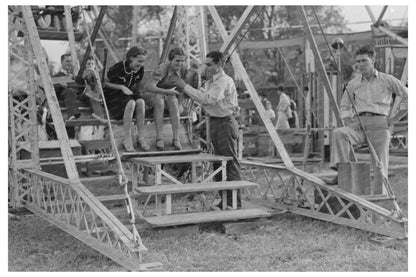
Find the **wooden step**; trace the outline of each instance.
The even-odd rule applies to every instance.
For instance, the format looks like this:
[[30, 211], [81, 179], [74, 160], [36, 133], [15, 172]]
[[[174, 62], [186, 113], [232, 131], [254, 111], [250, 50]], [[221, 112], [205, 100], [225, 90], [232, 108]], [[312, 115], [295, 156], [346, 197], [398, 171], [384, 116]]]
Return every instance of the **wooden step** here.
[[[82, 117], [78, 119], [68, 120], [65, 122], [66, 126], [88, 126], [103, 125], [101, 126], [107, 125], [107, 121], [104, 122], [98, 119], [92, 118], [82, 118]], [[112, 119], [110, 120], [112, 125], [123, 125], [123, 121], [121, 120], [116, 120]], [[145, 120], [145, 124], [149, 123], [154, 121], [153, 118], [146, 118]], [[182, 116], [181, 115], [180, 120], [187, 120], [191, 118], [188, 116]], [[170, 121], [170, 117], [164, 117], [163, 121], [167, 122]], [[133, 125], [135, 123], [135, 119], [133, 119], [132, 121]], [[60, 110], [64, 111], [65, 107]]]
[[185, 149], [181, 150], [168, 150], [162, 151], [134, 152], [121, 152], [120, 155], [122, 156], [120, 156], [122, 160], [129, 160], [133, 158], [142, 157], [146, 157], [153, 156], [151, 157], [158, 156], [162, 156], [179, 155], [183, 155], [198, 154], [203, 150], [201, 149]]
[[203, 161], [208, 162], [223, 161], [227, 161], [232, 159], [232, 157], [229, 157], [202, 153], [197, 155], [180, 155], [164, 156], [150, 157], [136, 158], [132, 158], [131, 161], [135, 163], [149, 165], [163, 164], [180, 163], [202, 162]]
[[254, 183], [247, 181], [225, 181], [221, 182], [197, 183], [190, 183], [178, 185], [163, 185], [140, 187], [136, 188], [136, 191], [143, 194], [148, 194], [152, 195], [161, 194], [167, 194], [186, 193], [206, 191], [215, 191], [228, 189], [229, 190], [245, 188], [252, 187], [257, 187], [258, 185]]
[[207, 222], [224, 221], [229, 221], [246, 219], [259, 218], [269, 217], [271, 215], [269, 213], [260, 209], [242, 209], [238, 210], [233, 210], [217, 211], [197, 213], [178, 214], [172, 215], [160, 216], [144, 218], [146, 222], [155, 227], [178, 226], [176, 225], [194, 224]]
[[[115, 157], [109, 155], [105, 156], [97, 154], [93, 154], [89, 155], [79, 155], [73, 156], [74, 158], [75, 163], [99, 163], [110, 162], [116, 159]], [[62, 157], [46, 157], [44, 158], [40, 158], [40, 164], [42, 165], [59, 164], [63, 164], [64, 162]]]

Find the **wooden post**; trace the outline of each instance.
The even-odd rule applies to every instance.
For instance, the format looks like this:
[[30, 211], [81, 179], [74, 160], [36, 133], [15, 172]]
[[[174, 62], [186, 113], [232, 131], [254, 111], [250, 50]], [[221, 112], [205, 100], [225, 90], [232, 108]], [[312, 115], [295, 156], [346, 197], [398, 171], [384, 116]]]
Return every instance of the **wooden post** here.
[[172, 195], [170, 194], [166, 194], [166, 200], [165, 198], [166, 204], [166, 214], [168, 215], [172, 214]]
[[[231, 45], [235, 42], [237, 38], [237, 34], [239, 34], [244, 26], [244, 24], [248, 21], [255, 10], [255, 6], [248, 6], [244, 12], [241, 16], [236, 25], [228, 37], [224, 42], [223, 46], [220, 49], [221, 52], [226, 53], [230, 50]], [[259, 6], [259, 9], [263, 7]]]
[[190, 53], [190, 43], [189, 20], [188, 16], [189, 16], [188, 12], [188, 8], [185, 6], [184, 8], [183, 6], [185, 18], [185, 52], [188, 56], [186, 60], [186, 64], [187, 68], [190, 68], [190, 62], [191, 58]]
[[169, 47], [171, 40], [173, 36], [173, 32], [174, 32], [177, 21], [177, 6], [175, 6], [172, 17], [170, 23], [168, 31], [163, 48], [161, 57], [159, 63], [162, 63], [166, 61], [168, 54]]
[[191, 165], [191, 182], [193, 183], [197, 182], [196, 169], [196, 163], [198, 162], [192, 162]]
[[[276, 147], [286, 167], [294, 168], [294, 166], [285, 148], [274, 127], [270, 119], [265, 113], [265, 109], [256, 91], [254, 86], [251, 81], [237, 53], [233, 52], [231, 56], [231, 62], [238, 73], [241, 77], [250, 95], [252, 100], [258, 111], [260, 116]], [[214, 6], [208, 6], [208, 8], [220, 33], [223, 40], [226, 41], [228, 37], [227, 33], [216, 10]]]
[[[100, 10], [100, 12], [98, 16], [91, 35], [91, 42], [93, 45], [97, 35], [97, 34], [101, 24], [107, 7], [106, 6], [102, 6]], [[85, 68], [88, 57], [89, 57], [92, 50], [90, 45], [89, 44], [86, 50], [82, 61], [80, 67], [80, 69], [76, 78], [76, 80], [80, 79]]]
[[243, 159], [244, 144], [243, 141], [243, 131], [244, 130], [240, 129], [238, 131], [238, 158], [239, 160]]
[[197, 6], [198, 12], [197, 26], [198, 30], [198, 37], [199, 49], [200, 53], [199, 54], [201, 62], [204, 62], [207, 52], [206, 37], [205, 26], [205, 22], [204, 24], [205, 17], [204, 6], [199, 6], [198, 8]]
[[[114, 50], [115, 46], [110, 42], [107, 36], [103, 30], [101, 26], [100, 25], [99, 33], [98, 33], [103, 40], [104, 43], [106, 48], [107, 48], [112, 58], [115, 62], [119, 62], [121, 60], [118, 56]], [[95, 6], [93, 6], [93, 13], [95, 17], [96, 18], [97, 18], [99, 13], [97, 7]], [[90, 13], [87, 13], [91, 21], [93, 21], [94, 20]]]
[[332, 94], [332, 90], [323, 62], [310, 26], [307, 18], [305, 10], [302, 5], [300, 8], [300, 13], [305, 25], [305, 31], [307, 35], [312, 50], [314, 54], [317, 59], [318, 70], [320, 74], [324, 84], [331, 106], [333, 110], [339, 126], [344, 126], [343, 122], [340, 117], [340, 114], [338, 106]]
[[365, 7], [367, 11], [367, 12], [369, 15], [372, 22], [375, 23], [376, 21], [376, 19], [369, 5], [368, 7], [367, 4]]
[[23, 16], [27, 26], [29, 36], [33, 50], [37, 59], [37, 63], [39, 68], [39, 72], [41, 76], [41, 81], [47, 100], [54, 124], [56, 133], [60, 143], [60, 147], [66, 170], [68, 178], [71, 182], [79, 182], [79, 178], [68, 136], [66, 131], [65, 126], [60, 109], [58, 100], [52, 83], [48, 65], [47, 64], [40, 43], [35, 43], [40, 41], [39, 34], [38, 34], [33, 16], [29, 6], [22, 6]]
[[377, 22], [382, 20], [382, 18], [383, 18], [386, 11], [388, 7], [388, 5], [385, 5], [380, 13], [379, 18], [378, 16]]
[[[30, 112], [29, 116], [30, 120], [30, 130], [29, 132], [30, 138], [28, 138], [30, 141], [32, 153], [31, 156], [32, 164], [32, 168], [40, 169], [39, 158], [40, 158], [39, 149], [39, 140], [37, 124], [37, 106], [35, 94], [38, 89], [37, 85], [35, 81], [34, 68], [34, 59], [32, 51], [28, 51], [28, 60], [30, 65], [29, 70], [29, 84], [28, 89], [29, 87], [28, 96], [28, 105]], [[25, 44], [30, 45], [32, 44], [26, 37]]]
[[137, 165], [134, 161], [132, 164], [132, 190], [134, 191], [136, 191], [134, 190], [138, 188], [138, 163]]
[[227, 166], [227, 161], [222, 161], [222, 181], [226, 181], [227, 179], [227, 171], [226, 164]]
[[134, 5], [136, 6], [133, 6], [132, 14], [132, 29], [131, 42], [131, 46], [133, 46], [137, 45], [137, 39], [138, 35], [137, 32], [138, 14], [138, 6]]
[[402, 73], [401, 77], [401, 81], [403, 84], [407, 84], [406, 83], [408, 79], [408, 58], [406, 58], [406, 60]]
[[66, 29], [68, 36], [69, 43], [72, 60], [73, 71], [73, 75], [76, 76], [79, 70], [79, 62], [77, 57], [76, 50], [75, 40], [74, 31], [71, 13], [71, 9], [70, 6], [65, 5], [64, 8], [65, 11]]
[[237, 189], [233, 189], [232, 192], [232, 207], [233, 209], [237, 209], [237, 194], [238, 190]]

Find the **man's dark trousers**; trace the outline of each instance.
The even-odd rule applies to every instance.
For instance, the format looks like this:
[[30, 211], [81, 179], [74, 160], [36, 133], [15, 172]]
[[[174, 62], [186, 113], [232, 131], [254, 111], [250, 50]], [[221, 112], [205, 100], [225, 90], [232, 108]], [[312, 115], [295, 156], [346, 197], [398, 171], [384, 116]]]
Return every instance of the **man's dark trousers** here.
[[[214, 117], [210, 117], [210, 135], [214, 150], [214, 154], [232, 157], [233, 159], [227, 162], [227, 181], [237, 181], [241, 180], [241, 172], [237, 154], [238, 125], [236, 121], [233, 116], [229, 116], [224, 118]], [[227, 205], [232, 207], [232, 191], [227, 189]], [[240, 208], [241, 206], [241, 194], [239, 189], [237, 195], [237, 207]], [[215, 177], [215, 181], [222, 181], [221, 173], [217, 173]], [[215, 170], [222, 165], [219, 163], [214, 163], [214, 170]]]

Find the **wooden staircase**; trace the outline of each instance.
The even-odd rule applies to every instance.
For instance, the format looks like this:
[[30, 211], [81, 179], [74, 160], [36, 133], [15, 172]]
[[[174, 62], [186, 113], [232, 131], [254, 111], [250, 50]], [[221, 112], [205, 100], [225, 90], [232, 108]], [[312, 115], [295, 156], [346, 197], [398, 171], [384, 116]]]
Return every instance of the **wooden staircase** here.
[[[163, 212], [166, 215], [162, 216], [144, 217], [143, 219], [151, 225], [155, 227], [176, 226], [176, 225], [193, 224], [216, 221], [225, 221], [266, 217], [270, 216], [270, 214], [260, 209], [243, 209], [237, 210], [237, 190], [240, 189], [257, 187], [258, 185], [254, 183], [246, 181], [224, 181], [222, 182], [192, 183], [176, 185], [165, 185], [146, 187], [138, 187], [135, 191], [145, 195], [165, 196], [165, 208]], [[197, 193], [216, 192], [218, 191], [222, 191], [223, 206], [221, 211], [211, 211], [194, 213], [178, 214], [172, 214], [172, 196], [176, 194], [187, 193]], [[231, 190], [233, 195], [232, 210], [227, 210], [226, 201], [226, 190]], [[214, 209], [209, 204], [204, 203], [207, 208]]]
[[[237, 204], [237, 191], [243, 189], [252, 189], [258, 187], [256, 183], [245, 181], [227, 181], [211, 182], [215, 175], [221, 174], [223, 180], [226, 179], [226, 163], [232, 158], [223, 156], [202, 153], [197, 155], [164, 156], [132, 158], [130, 160], [133, 164], [133, 188], [134, 192], [147, 197], [142, 210], [140, 212], [144, 220], [153, 227], [162, 227], [218, 221], [225, 221], [266, 217], [270, 216], [270, 214], [260, 209], [238, 209]], [[188, 182], [184, 183], [180, 180], [176, 179], [161, 166], [165, 166], [178, 163], [183, 164], [190, 164], [191, 175]], [[175, 212], [175, 204], [183, 204], [183, 198], [186, 202], [188, 195], [196, 195], [195, 199], [201, 203], [199, 211], [188, 213], [179, 213]], [[140, 186], [137, 180], [139, 167], [142, 169], [144, 184], [149, 184], [149, 175], [154, 174], [154, 184], [151, 186]], [[157, 216], [145, 216], [150, 205], [149, 201], [151, 197], [155, 197], [153, 213]], [[216, 199], [217, 192], [220, 192], [222, 199], [222, 210], [213, 204]], [[232, 207], [226, 207], [227, 190], [232, 191]], [[213, 169], [206, 164], [215, 163], [222, 165], [217, 168]], [[158, 198], [164, 198], [164, 203], [163, 208]], [[174, 201], [175, 197], [180, 200], [182, 195], [182, 201]], [[213, 197], [206, 197], [213, 193]]]

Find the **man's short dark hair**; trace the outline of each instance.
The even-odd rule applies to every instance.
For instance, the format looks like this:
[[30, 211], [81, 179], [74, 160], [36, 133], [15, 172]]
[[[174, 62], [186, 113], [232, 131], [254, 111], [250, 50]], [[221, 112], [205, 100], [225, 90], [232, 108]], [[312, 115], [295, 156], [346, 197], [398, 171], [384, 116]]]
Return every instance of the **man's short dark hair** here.
[[206, 56], [206, 58], [211, 58], [215, 64], [220, 64], [220, 66], [223, 66], [224, 64], [224, 56], [222, 52], [216, 51], [210, 51]]
[[284, 91], [284, 86], [280, 84], [280, 85], [277, 86], [277, 90], [282, 91]]
[[373, 47], [369, 46], [364, 46], [360, 48], [356, 51], [356, 53], [354, 54], [359, 55], [363, 55], [367, 54], [370, 57], [375, 57], [375, 51]]
[[185, 50], [184, 52], [183, 48], [179, 47], [176, 47], [172, 48], [169, 52], [168, 56], [168, 60], [171, 61], [175, 58], [176, 55], [183, 56], [185, 56]]
[[66, 54], [62, 54], [61, 57], [61, 62], [63, 62], [65, 58], [65, 57], [69, 56], [67, 57], [71, 57], [71, 54], [69, 53], [64, 53]]
[[148, 52], [144, 49], [136, 46], [132, 46], [134, 47], [130, 48], [126, 54], [126, 60], [128, 60], [132, 57], [137, 57], [139, 55], [146, 55], [147, 53]]

